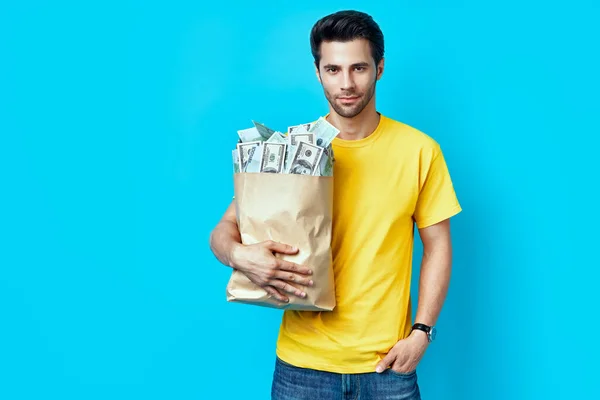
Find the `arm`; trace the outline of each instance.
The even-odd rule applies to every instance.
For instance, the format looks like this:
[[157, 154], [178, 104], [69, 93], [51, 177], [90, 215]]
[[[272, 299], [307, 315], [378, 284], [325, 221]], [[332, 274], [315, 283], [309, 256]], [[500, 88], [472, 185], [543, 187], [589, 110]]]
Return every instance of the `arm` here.
[[252, 282], [261, 287], [276, 299], [283, 302], [290, 301], [282, 292], [286, 292], [301, 297], [305, 297], [306, 293], [290, 284], [291, 283], [312, 287], [313, 283], [309, 276], [313, 273], [308, 268], [276, 257], [274, 253], [289, 254], [296, 254], [299, 250], [289, 245], [275, 242], [270, 240], [250, 245], [243, 245], [237, 222], [235, 203], [232, 202], [219, 222], [211, 233], [209, 243], [212, 252], [221, 263], [238, 270], [248, 277]]
[[[451, 269], [452, 250], [450, 232], [450, 220], [447, 219], [441, 222], [419, 230], [420, 237], [423, 243], [423, 254], [419, 285], [419, 295], [417, 311], [415, 321], [421, 323], [428, 325], [435, 325], [445, 300], [450, 281]], [[415, 330], [412, 334], [418, 334], [426, 337], [425, 332]]]
[[[446, 296], [449, 283], [451, 268], [451, 257], [450, 220], [447, 219], [436, 224], [420, 229], [419, 234], [423, 243], [423, 254], [419, 285], [419, 295], [417, 311], [415, 321], [429, 325], [434, 325], [439, 315]], [[406, 372], [413, 371], [423, 356], [429, 343], [425, 332], [415, 329], [408, 338], [400, 340], [389, 352], [378, 365], [376, 371], [381, 372], [391, 365], [393, 369], [399, 372]]]
[[237, 223], [237, 220], [234, 201], [232, 201], [225, 212], [223, 216], [210, 235], [209, 245], [213, 253], [221, 263], [230, 267], [235, 268], [233, 261], [233, 253], [235, 249], [240, 247], [242, 244], [241, 238]]

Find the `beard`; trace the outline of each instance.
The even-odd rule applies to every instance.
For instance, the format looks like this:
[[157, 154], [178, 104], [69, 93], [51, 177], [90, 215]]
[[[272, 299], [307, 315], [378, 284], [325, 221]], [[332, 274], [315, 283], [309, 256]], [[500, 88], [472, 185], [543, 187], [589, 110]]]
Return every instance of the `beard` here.
[[[339, 95], [335, 95], [329, 92], [323, 87], [325, 95], [329, 103], [338, 115], [347, 118], [352, 118], [360, 114], [371, 100], [375, 91], [376, 81], [374, 81], [372, 85], [367, 89], [365, 93], [359, 93], [355, 91], [349, 92], [345, 92]], [[337, 97], [352, 97], [354, 96], [360, 96], [359, 101], [353, 104], [346, 105], [339, 102]]]

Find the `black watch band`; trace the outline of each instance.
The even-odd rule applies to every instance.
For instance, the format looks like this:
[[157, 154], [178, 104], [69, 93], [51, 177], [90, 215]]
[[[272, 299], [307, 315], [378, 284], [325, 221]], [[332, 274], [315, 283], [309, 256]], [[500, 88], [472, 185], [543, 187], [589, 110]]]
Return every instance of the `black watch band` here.
[[431, 326], [419, 323], [415, 323], [412, 327], [411, 331], [416, 329], [421, 330], [427, 333], [429, 333], [431, 330]]
[[416, 323], [411, 327], [411, 332], [414, 330], [420, 330], [424, 331], [427, 335], [428, 339], [429, 342], [433, 341], [435, 337], [435, 327], [426, 325], [421, 323]]

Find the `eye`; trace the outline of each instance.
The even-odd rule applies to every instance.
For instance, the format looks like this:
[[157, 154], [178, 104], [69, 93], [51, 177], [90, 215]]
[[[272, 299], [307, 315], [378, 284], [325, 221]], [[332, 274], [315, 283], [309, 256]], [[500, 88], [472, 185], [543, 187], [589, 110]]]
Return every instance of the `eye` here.
[[332, 72], [332, 73], [336, 72], [337, 69], [334, 67], [330, 67], [326, 68], [327, 73], [328, 72]]
[[354, 68], [356, 69], [354, 70], [361, 71], [365, 70], [365, 67], [362, 66], [358, 66]]

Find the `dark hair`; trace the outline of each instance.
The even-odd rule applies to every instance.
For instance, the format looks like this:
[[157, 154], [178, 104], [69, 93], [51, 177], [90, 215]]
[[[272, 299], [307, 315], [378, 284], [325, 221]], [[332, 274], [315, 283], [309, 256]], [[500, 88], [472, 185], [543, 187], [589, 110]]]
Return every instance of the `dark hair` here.
[[338, 41], [345, 42], [360, 38], [366, 39], [370, 42], [371, 54], [377, 66], [384, 55], [384, 39], [382, 31], [370, 15], [362, 12], [350, 10], [344, 10], [325, 16], [315, 23], [311, 31], [310, 37], [311, 51], [315, 61], [315, 66], [319, 66], [321, 55], [320, 49], [322, 41]]

